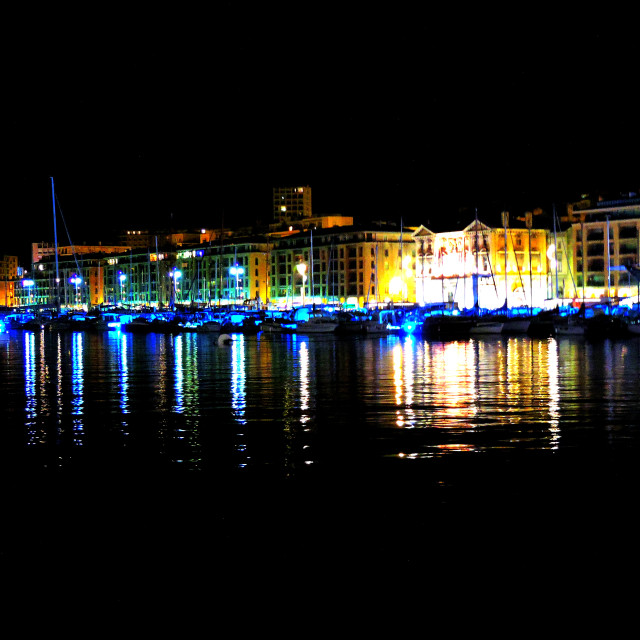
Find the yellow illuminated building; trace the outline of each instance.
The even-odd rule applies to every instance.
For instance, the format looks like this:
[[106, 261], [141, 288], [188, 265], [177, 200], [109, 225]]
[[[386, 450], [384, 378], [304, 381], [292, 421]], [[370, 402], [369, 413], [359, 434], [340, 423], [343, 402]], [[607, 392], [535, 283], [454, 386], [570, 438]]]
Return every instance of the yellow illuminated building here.
[[436, 234], [422, 225], [412, 234], [416, 247], [416, 302], [421, 303], [434, 303], [443, 302], [457, 305], [460, 309], [477, 307], [493, 309], [506, 305], [511, 308], [523, 306], [544, 307], [550, 298], [553, 284], [551, 277], [557, 263], [549, 249], [549, 232], [543, 229], [523, 228], [509, 228], [507, 220], [504, 228], [491, 228], [479, 221], [475, 221], [463, 230]]
[[0, 262], [0, 307], [10, 307], [16, 304], [15, 299], [15, 288], [18, 276], [18, 258], [15, 256], [3, 256]]
[[[394, 228], [382, 229], [347, 226], [295, 232], [277, 238], [270, 250], [271, 270], [270, 301], [282, 305], [301, 302], [303, 284], [306, 301], [344, 303], [360, 306], [393, 302], [400, 303], [415, 301], [415, 247], [409, 232], [403, 233]], [[296, 266], [301, 263], [307, 264], [305, 283]]]

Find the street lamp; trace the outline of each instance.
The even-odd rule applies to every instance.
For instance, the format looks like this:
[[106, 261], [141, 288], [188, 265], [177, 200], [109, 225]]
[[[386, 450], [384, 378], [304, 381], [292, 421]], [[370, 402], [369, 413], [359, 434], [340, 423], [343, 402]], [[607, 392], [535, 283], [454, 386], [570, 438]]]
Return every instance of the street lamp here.
[[182, 273], [180, 270], [174, 269], [172, 273], [172, 276], [174, 284], [174, 299], [178, 299], [178, 282], [182, 275]]
[[124, 273], [120, 272], [119, 274], [119, 278], [121, 294], [121, 301], [124, 306], [124, 283], [126, 280], [126, 276]]
[[302, 306], [304, 306], [304, 293], [305, 285], [307, 278], [306, 274], [307, 266], [304, 262], [299, 262], [296, 267], [298, 272], [301, 276], [302, 280], [301, 289], [301, 294]]
[[236, 265], [229, 268], [230, 275], [235, 276], [236, 280], [236, 295], [235, 297], [237, 302], [239, 291], [239, 278], [243, 275], [244, 271], [243, 267], [238, 266], [236, 262]]
[[30, 306], [33, 302], [32, 297], [33, 288], [35, 284], [35, 281], [31, 279], [23, 279], [22, 284], [22, 286], [28, 290], [28, 303]]
[[79, 306], [78, 293], [78, 288], [79, 286], [82, 282], [82, 278], [76, 275], [74, 275], [69, 279], [70, 283], [74, 284], [75, 288], [76, 306]]

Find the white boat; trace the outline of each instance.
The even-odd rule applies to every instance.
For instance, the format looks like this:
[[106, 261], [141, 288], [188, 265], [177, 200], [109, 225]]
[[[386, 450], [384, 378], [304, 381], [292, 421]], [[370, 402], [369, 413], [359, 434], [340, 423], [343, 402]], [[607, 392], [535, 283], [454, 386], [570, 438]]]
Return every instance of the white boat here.
[[205, 333], [220, 332], [222, 328], [222, 323], [214, 314], [207, 312], [197, 312], [185, 321], [184, 328], [187, 332]]
[[339, 321], [335, 317], [317, 312], [309, 315], [308, 320], [295, 321], [290, 328], [285, 328], [285, 332], [292, 333], [307, 334], [334, 333], [339, 325]]
[[121, 330], [123, 324], [132, 321], [133, 316], [128, 314], [121, 314], [113, 312], [103, 312], [99, 314], [87, 317], [87, 329], [98, 331], [117, 331]]

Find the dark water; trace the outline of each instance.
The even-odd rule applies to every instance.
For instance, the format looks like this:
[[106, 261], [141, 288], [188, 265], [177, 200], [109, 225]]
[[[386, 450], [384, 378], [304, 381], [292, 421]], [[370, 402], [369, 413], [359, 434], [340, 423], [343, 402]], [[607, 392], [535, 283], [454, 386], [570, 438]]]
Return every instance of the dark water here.
[[276, 576], [296, 576], [290, 588], [326, 572], [358, 583], [360, 589], [399, 572], [432, 572], [445, 566], [494, 568], [498, 556], [554, 565], [580, 541], [607, 539], [606, 551], [594, 542], [591, 557], [623, 552], [624, 563], [637, 559], [636, 549], [627, 547], [640, 495], [640, 339], [591, 342], [579, 339], [492, 338], [453, 342], [431, 342], [405, 337], [356, 337], [236, 336], [231, 346], [218, 346], [216, 336], [14, 332], [0, 342], [0, 379], [4, 412], [0, 440], [7, 522], [3, 537], [2, 561], [20, 574], [71, 575], [73, 580], [101, 586], [99, 598], [77, 589], [74, 597], [120, 608], [131, 607], [143, 586], [145, 594], [179, 593], [201, 601], [200, 577], [245, 596]]

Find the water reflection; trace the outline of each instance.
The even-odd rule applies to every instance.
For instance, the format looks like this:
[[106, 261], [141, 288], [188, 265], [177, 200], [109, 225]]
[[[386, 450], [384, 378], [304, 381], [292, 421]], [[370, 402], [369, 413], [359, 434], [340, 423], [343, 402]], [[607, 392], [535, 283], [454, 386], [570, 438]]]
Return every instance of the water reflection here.
[[24, 332], [24, 368], [25, 390], [25, 423], [28, 435], [28, 443], [33, 445], [37, 441], [38, 435], [36, 431], [36, 422], [38, 414], [36, 384], [37, 375], [35, 345], [35, 336], [33, 332]]
[[[443, 444], [434, 437], [427, 447], [422, 441], [419, 450], [398, 452], [403, 457], [427, 457], [453, 451], [467, 451], [495, 447], [498, 441], [502, 447], [521, 446], [524, 442], [535, 448], [556, 448], [560, 435], [560, 392], [558, 347], [555, 340], [524, 341], [516, 338], [497, 338], [491, 339], [442, 342], [433, 342], [411, 339], [396, 342], [389, 352], [393, 371], [395, 415], [394, 427], [443, 430], [450, 432]], [[380, 426], [379, 415], [374, 412], [371, 419]]]
[[[399, 428], [405, 426], [405, 412], [411, 410], [412, 390], [413, 380], [411, 376], [411, 367], [408, 363], [412, 362], [411, 356], [405, 364], [405, 355], [402, 343], [398, 342], [391, 351], [393, 362], [393, 377], [395, 388], [395, 402], [396, 406], [401, 407], [396, 410], [396, 424]], [[407, 341], [412, 340], [408, 336]], [[411, 346], [406, 348], [410, 350]]]
[[72, 342], [71, 361], [72, 366], [71, 379], [72, 380], [71, 391], [72, 438], [75, 445], [82, 445], [84, 390], [84, 354], [83, 345], [84, 333], [80, 332], [73, 332], [71, 338]]
[[129, 404], [129, 361], [127, 349], [128, 344], [125, 335], [118, 332], [114, 334], [118, 341], [119, 348], [116, 352], [119, 357], [117, 369], [119, 373], [120, 408], [123, 414], [130, 413]]
[[[193, 334], [139, 336], [115, 333], [104, 336], [79, 333], [55, 334], [24, 332], [11, 337], [6, 349], [6, 365], [1, 371], [7, 389], [16, 374], [20, 392], [7, 395], [5, 402], [9, 419], [21, 421], [25, 444], [33, 449], [48, 448], [58, 458], [73, 456], [75, 448], [91, 449], [91, 456], [114, 455], [121, 450], [144, 451], [146, 456], [195, 470], [225, 464], [235, 468], [270, 466], [288, 474], [305, 465], [337, 458], [354, 464], [365, 458], [425, 459], [466, 452], [521, 450], [557, 450], [598, 434], [610, 444], [625, 438], [639, 438], [632, 425], [640, 398], [637, 384], [640, 356], [636, 343], [589, 342], [503, 338], [442, 342], [400, 337], [341, 339], [301, 336], [278, 336], [261, 339], [237, 334], [229, 347], [220, 347], [209, 336]], [[98, 448], [107, 441], [110, 449]]]
[[232, 341], [231, 350], [231, 383], [232, 407], [235, 419], [240, 424], [246, 424], [246, 419], [245, 415], [246, 407], [246, 388], [245, 353], [244, 335], [240, 334]]

